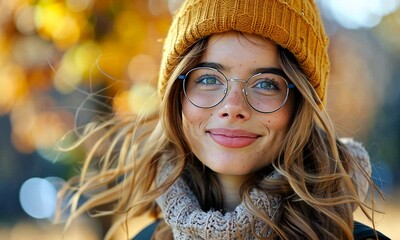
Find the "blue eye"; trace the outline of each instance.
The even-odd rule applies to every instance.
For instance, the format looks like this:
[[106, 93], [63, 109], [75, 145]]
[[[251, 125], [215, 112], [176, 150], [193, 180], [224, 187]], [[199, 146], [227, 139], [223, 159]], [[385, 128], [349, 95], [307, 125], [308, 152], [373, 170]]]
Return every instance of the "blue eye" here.
[[210, 85], [221, 84], [221, 83], [217, 78], [216, 76], [206, 75], [202, 76], [200, 76], [195, 82], [199, 84], [208, 85]]
[[257, 81], [254, 85], [254, 87], [262, 90], [273, 91], [279, 91], [279, 84], [275, 81], [271, 79], [264, 79]]

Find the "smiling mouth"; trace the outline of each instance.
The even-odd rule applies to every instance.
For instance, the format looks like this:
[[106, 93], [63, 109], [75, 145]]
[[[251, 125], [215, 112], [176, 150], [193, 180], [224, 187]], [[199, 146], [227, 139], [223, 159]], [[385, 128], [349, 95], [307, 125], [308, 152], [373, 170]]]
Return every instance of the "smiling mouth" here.
[[225, 147], [232, 148], [240, 148], [245, 147], [250, 145], [258, 139], [259, 135], [252, 133], [240, 130], [215, 129], [211, 129], [213, 130], [207, 131], [207, 132], [216, 143]]

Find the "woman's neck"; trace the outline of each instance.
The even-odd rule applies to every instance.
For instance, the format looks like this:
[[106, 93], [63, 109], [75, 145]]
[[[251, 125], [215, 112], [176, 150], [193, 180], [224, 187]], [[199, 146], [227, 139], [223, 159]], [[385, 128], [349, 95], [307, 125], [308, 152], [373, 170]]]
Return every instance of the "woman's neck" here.
[[248, 179], [249, 176], [237, 176], [231, 175], [217, 174], [218, 179], [220, 184], [223, 198], [223, 205], [225, 210], [227, 211], [231, 211], [235, 209], [241, 202], [240, 193], [239, 195], [240, 189], [240, 188], [244, 182]]

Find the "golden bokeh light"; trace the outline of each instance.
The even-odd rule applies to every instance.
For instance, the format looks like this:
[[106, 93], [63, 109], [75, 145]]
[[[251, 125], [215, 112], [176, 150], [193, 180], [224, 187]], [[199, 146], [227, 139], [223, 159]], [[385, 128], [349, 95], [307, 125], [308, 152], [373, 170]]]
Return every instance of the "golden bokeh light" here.
[[[22, 0], [18, 1], [4, 1], [0, 2], [3, 12], [0, 24], [7, 24], [0, 31], [0, 63], [6, 63], [1, 66], [0, 99], [0, 114], [11, 113], [10, 117], [12, 126], [11, 138], [14, 145], [21, 152], [28, 153], [49, 148], [62, 133], [72, 128], [72, 122], [62, 124], [68, 117], [57, 111], [52, 111], [41, 106], [38, 96], [52, 89], [60, 93], [67, 95], [79, 90], [84, 85], [89, 86], [91, 91], [101, 86], [104, 90], [100, 95], [116, 96], [111, 104], [120, 112], [136, 115], [139, 111], [154, 112], [158, 107], [158, 101], [148, 100], [150, 95], [157, 95], [155, 90], [162, 44], [157, 40], [166, 34], [171, 19], [168, 13], [172, 2], [161, 1], [137, 2], [132, 4], [123, 1], [118, 3], [96, 2], [92, 0], [41, 0], [35, 1]], [[44, 121], [48, 124], [38, 124]], [[104, 16], [108, 18], [106, 24]]]
[[98, 67], [100, 71], [103, 71], [106, 76], [111, 79], [116, 79], [121, 80], [125, 78], [125, 72], [128, 64], [134, 52], [133, 50], [119, 44], [119, 40], [110, 37], [101, 42], [102, 54], [97, 60]]
[[[26, 98], [21, 100], [15, 104], [10, 114], [10, 118], [12, 126], [12, 140], [16, 148], [23, 153], [31, 153], [37, 150], [44, 150], [48, 149], [53, 151], [56, 144], [71, 128], [73, 126], [74, 118], [73, 114], [65, 110], [51, 111], [56, 102], [49, 97], [44, 96], [33, 100]], [[56, 159], [48, 159], [52, 161]]]
[[168, 0], [168, 7], [170, 14], [174, 14], [182, 4], [183, 4], [184, 0]]
[[14, 18], [15, 24], [16, 27], [18, 31], [24, 34], [33, 34], [35, 30], [34, 18], [35, 12], [35, 8], [31, 5], [27, 4], [20, 7], [17, 11]]
[[1, 66], [8, 64], [9, 56], [10, 41], [9, 40], [5, 34], [3, 33], [1, 29], [0, 30], [0, 62]]
[[34, 35], [28, 36], [21, 36], [14, 39], [10, 54], [10, 58], [17, 64], [25, 69], [33, 69], [46, 68], [50, 68], [49, 64], [55, 59], [56, 52], [53, 45]]
[[66, 0], [66, 4], [69, 9], [73, 11], [78, 12], [84, 11], [89, 9], [92, 7], [93, 3], [94, 0]]
[[128, 104], [132, 113], [137, 114], [141, 113], [146, 115], [156, 113], [154, 112], [158, 110], [159, 102], [158, 93], [155, 87], [152, 86], [148, 84], [140, 83], [132, 86], [129, 92], [128, 99]]
[[124, 90], [116, 94], [116, 96], [114, 96], [113, 106], [113, 110], [117, 115], [121, 115], [122, 116], [132, 114], [129, 104], [129, 91]]
[[67, 10], [61, 2], [58, 2], [50, 0], [48, 1], [39, 1], [35, 6], [35, 10], [34, 19], [36, 27], [39, 33], [43, 37], [48, 39], [52, 39], [53, 33], [60, 27], [60, 23], [62, 23], [67, 15]]
[[85, 79], [89, 79], [93, 81], [99, 77], [95, 75], [93, 77], [93, 67], [95, 66], [97, 59], [101, 56], [102, 52], [101, 47], [94, 41], [90, 40], [82, 43], [77, 46], [74, 55], [74, 61], [77, 68], [80, 72], [82, 72], [84, 80]]
[[16, 65], [9, 64], [4, 66], [0, 67], [0, 114], [5, 114], [11, 111], [16, 102], [25, 97], [28, 92], [28, 85], [26, 81], [26, 75], [23, 69]]
[[168, 12], [168, 2], [163, 0], [148, 0], [148, 8], [150, 13], [154, 16], [159, 16]]
[[97, 59], [101, 56], [101, 49], [99, 45], [93, 41], [87, 41], [70, 48], [65, 53], [61, 61], [59, 66], [56, 70], [54, 78], [54, 87], [60, 92], [66, 94], [71, 92], [77, 89], [85, 80], [91, 84], [96, 84], [96, 80], [98, 80], [98, 72], [93, 70], [96, 64]]
[[113, 108], [116, 113], [120, 115], [132, 115], [137, 116], [138, 114], [149, 115], [153, 114], [157, 112], [159, 108], [159, 100], [157, 91], [155, 87], [148, 84], [142, 83], [133, 84], [129, 91], [123, 91], [117, 94], [114, 99], [115, 99], [114, 103]]
[[31, 153], [35, 151], [35, 144], [31, 133], [35, 122], [37, 113], [35, 105], [31, 99], [27, 98], [20, 101], [15, 105], [10, 114], [10, 118], [12, 126], [12, 133], [11, 137], [15, 148], [24, 153]]
[[58, 47], [62, 49], [67, 48], [74, 45], [80, 39], [81, 31], [79, 23], [76, 19], [71, 16], [65, 16], [62, 21], [63, 22], [60, 22], [58, 27], [53, 30], [52, 35], [53, 40]]
[[53, 85], [56, 90], [61, 93], [66, 94], [71, 93], [71, 92], [76, 90], [77, 86], [79, 86], [82, 82], [82, 72], [77, 68], [74, 60], [73, 53], [72, 54], [70, 50], [64, 57], [64, 58], [57, 70], [56, 70], [53, 81], [54, 81]]
[[80, 15], [79, 13], [70, 11], [63, 2], [57, 1], [48, 0], [44, 1], [44, 0], [38, 3], [35, 8], [34, 20], [35, 22], [36, 28], [40, 35], [46, 39], [51, 39], [58, 48], [63, 49], [70, 47], [79, 41], [81, 34], [82, 30], [86, 27], [84, 16]]
[[124, 45], [134, 49], [135, 48], [139, 47], [144, 43], [145, 37], [147, 34], [146, 22], [140, 16], [137, 12], [130, 10], [126, 10], [117, 15], [114, 24], [114, 32], [120, 40], [120, 44], [124, 44]]
[[33, 138], [36, 149], [40, 149], [53, 148], [54, 146], [62, 137], [68, 130], [69, 126], [73, 123], [73, 115], [69, 113], [65, 112], [59, 112], [41, 111], [36, 117], [31, 130], [31, 134]]
[[160, 66], [157, 62], [155, 58], [149, 55], [144, 54], [140, 54], [135, 56], [130, 60], [128, 65], [127, 70], [128, 79], [135, 83], [147, 83], [151, 81], [152, 85], [156, 86], [157, 81], [158, 71]]

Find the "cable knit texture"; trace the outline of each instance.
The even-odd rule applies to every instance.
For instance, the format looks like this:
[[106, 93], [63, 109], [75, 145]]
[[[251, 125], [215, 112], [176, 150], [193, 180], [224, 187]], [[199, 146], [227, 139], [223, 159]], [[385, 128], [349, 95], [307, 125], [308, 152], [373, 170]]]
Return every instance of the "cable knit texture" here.
[[159, 79], [159, 93], [163, 96], [172, 71], [180, 61], [183, 54], [198, 40], [215, 33], [220, 33], [233, 30], [251, 34], [256, 34], [267, 38], [292, 52], [316, 91], [323, 104], [326, 98], [326, 87], [330, 66], [327, 52], [328, 41], [319, 12], [313, 0], [193, 0], [186, 0], [175, 15], [167, 36], [165, 40]]
[[[268, 236], [270, 232], [262, 234], [265, 227], [265, 223], [259, 221], [248, 212], [243, 204], [236, 207], [234, 211], [223, 214], [222, 212], [216, 210], [202, 211], [197, 199], [193, 193], [181, 177], [165, 192], [156, 200], [163, 213], [165, 222], [172, 228], [174, 239], [208, 239], [212, 240], [227, 239], [257, 239], [251, 229], [252, 229], [251, 223], [254, 219], [255, 227], [255, 231], [262, 236]], [[271, 196], [255, 189], [251, 191], [250, 197], [257, 208], [266, 213], [273, 219], [275, 213], [279, 210], [281, 199], [279, 196]], [[369, 174], [371, 168], [368, 154], [362, 145], [352, 140], [342, 140], [351, 152], [365, 169]], [[352, 176], [357, 186], [360, 197], [364, 197], [368, 189], [368, 181], [360, 172], [352, 171], [348, 174]], [[160, 171], [157, 181], [157, 184], [164, 182], [173, 168], [173, 164], [165, 164]], [[280, 176], [277, 172], [273, 172], [268, 178], [279, 178]]]
[[[164, 219], [172, 228], [175, 239], [208, 239], [212, 240], [229, 239], [256, 239], [252, 237], [251, 228], [252, 215], [248, 213], [243, 204], [236, 207], [234, 211], [223, 214], [219, 211], [215, 210], [211, 210], [207, 212], [202, 211], [200, 206], [194, 194], [186, 184], [183, 179], [179, 178], [157, 201], [164, 214]], [[266, 195], [265, 193], [255, 190], [251, 191], [250, 196], [254, 204], [262, 211], [267, 213], [272, 218], [274, 214], [279, 208], [280, 198]], [[261, 235], [264, 228], [265, 224], [255, 218], [255, 229]], [[164, 173], [169, 173], [173, 165], [166, 165], [163, 170]], [[164, 181], [167, 176], [166, 174], [161, 174], [163, 175], [159, 178], [160, 182]], [[270, 177], [275, 178], [279, 176], [275, 171]]]

